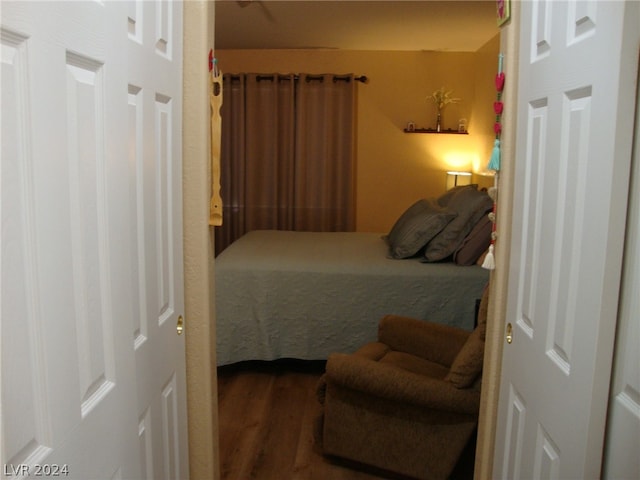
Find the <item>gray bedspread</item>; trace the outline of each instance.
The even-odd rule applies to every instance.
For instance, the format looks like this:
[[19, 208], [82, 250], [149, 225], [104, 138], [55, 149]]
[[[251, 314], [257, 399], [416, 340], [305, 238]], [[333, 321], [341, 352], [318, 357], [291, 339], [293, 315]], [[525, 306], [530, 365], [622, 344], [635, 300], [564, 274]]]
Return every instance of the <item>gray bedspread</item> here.
[[471, 330], [474, 322], [475, 304], [488, 280], [488, 271], [478, 266], [459, 266], [452, 263], [425, 264], [416, 259], [398, 260], [387, 258], [387, 245], [378, 233], [339, 232], [323, 233], [263, 230], [250, 232], [225, 249], [215, 260], [217, 364], [224, 365], [246, 360], [271, 360], [282, 358], [313, 360], [326, 359], [331, 352], [352, 352], [364, 344], [376, 338], [378, 322], [383, 315], [391, 313], [426, 319]]

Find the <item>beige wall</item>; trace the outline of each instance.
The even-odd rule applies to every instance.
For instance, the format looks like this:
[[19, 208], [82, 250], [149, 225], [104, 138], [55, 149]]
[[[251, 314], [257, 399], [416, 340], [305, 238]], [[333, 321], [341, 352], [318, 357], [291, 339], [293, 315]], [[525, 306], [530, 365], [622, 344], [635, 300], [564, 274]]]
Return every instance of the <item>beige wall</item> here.
[[[219, 50], [215, 53], [221, 70], [228, 73], [252, 72], [257, 73], [351, 73], [366, 75], [369, 79], [368, 84], [358, 84], [357, 199], [357, 231], [387, 232], [404, 209], [420, 198], [440, 195], [445, 189], [445, 171], [451, 169], [484, 172], [493, 143], [493, 102], [495, 98], [494, 76], [496, 71], [499, 40], [497, 36], [476, 53], [338, 51], [324, 50]], [[454, 96], [462, 99], [461, 103], [448, 105], [443, 114], [443, 128], [456, 128], [460, 117], [468, 120], [469, 135], [406, 134], [402, 131], [410, 120], [418, 127], [435, 127], [435, 106], [426, 98], [441, 85], [454, 91]], [[476, 175], [473, 180], [484, 186], [492, 186], [493, 178]]]
[[207, 57], [209, 49], [213, 47], [213, 4], [203, 0], [184, 2], [184, 42], [183, 149], [183, 199], [186, 353], [190, 479], [219, 479], [218, 444], [217, 389], [215, 351], [215, 327], [213, 279], [213, 256], [211, 229], [208, 224], [210, 186], [209, 93]]

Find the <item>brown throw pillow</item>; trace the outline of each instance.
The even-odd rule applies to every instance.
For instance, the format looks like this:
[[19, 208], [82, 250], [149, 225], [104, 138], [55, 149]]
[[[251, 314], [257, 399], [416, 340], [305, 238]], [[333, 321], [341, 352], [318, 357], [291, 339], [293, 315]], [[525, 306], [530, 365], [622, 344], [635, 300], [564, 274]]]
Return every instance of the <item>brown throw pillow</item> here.
[[446, 380], [449, 381], [459, 388], [466, 388], [471, 386], [475, 382], [482, 370], [485, 340], [486, 340], [486, 328], [490, 288], [489, 283], [484, 287], [477, 315], [477, 326], [458, 353], [451, 366]]
[[456, 357], [445, 379], [456, 387], [461, 389], [470, 387], [478, 377], [482, 370], [485, 340], [484, 340], [486, 329], [486, 323], [481, 323], [471, 334], [462, 348]]
[[477, 223], [458, 248], [454, 253], [453, 259], [456, 264], [466, 266], [473, 265], [478, 259], [489, 247], [491, 240], [492, 223], [488, 215], [484, 215]]

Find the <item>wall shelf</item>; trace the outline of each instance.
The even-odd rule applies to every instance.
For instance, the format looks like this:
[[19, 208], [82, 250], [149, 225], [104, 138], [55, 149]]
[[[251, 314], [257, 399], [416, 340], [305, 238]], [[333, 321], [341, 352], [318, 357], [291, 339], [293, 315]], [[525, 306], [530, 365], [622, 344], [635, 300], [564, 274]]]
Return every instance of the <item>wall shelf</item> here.
[[412, 134], [415, 133], [420, 133], [425, 134], [423, 133], [434, 134], [451, 134], [466, 135], [470, 132], [467, 131], [463, 132], [459, 132], [458, 130], [448, 129], [442, 130], [439, 132], [434, 129], [426, 128], [428, 129], [418, 128], [413, 130], [409, 130], [405, 128], [403, 132]]

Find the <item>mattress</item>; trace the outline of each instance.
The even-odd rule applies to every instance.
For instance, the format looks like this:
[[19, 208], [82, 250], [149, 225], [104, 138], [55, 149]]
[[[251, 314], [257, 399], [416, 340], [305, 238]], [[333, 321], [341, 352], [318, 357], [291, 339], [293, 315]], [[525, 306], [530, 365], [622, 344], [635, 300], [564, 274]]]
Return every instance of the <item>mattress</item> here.
[[380, 233], [342, 232], [300, 232], [261, 230], [247, 233], [222, 252], [215, 260], [215, 285], [217, 364], [224, 365], [247, 360], [273, 360], [281, 358], [312, 360], [326, 359], [331, 352], [351, 352], [376, 338], [378, 322], [382, 316], [390, 313], [428, 320], [471, 330], [474, 325], [476, 300], [480, 298], [490, 272], [478, 266], [459, 266], [453, 263], [423, 263], [417, 258], [400, 260], [387, 258], [387, 246]]

